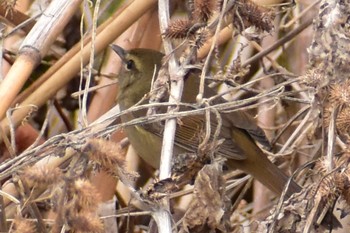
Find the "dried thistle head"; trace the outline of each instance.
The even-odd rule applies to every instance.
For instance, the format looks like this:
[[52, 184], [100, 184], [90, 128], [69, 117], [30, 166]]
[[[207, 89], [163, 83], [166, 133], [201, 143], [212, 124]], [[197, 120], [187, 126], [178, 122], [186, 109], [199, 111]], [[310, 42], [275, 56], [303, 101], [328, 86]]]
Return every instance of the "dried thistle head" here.
[[28, 181], [32, 182], [36, 185], [42, 186], [46, 186], [55, 184], [61, 181], [62, 177], [62, 173], [60, 169], [58, 168], [49, 168], [44, 166], [42, 167], [32, 166], [34, 167], [29, 167], [24, 170], [22, 175], [20, 176], [24, 179]]
[[327, 172], [327, 161], [324, 159], [318, 159], [315, 164], [315, 166], [313, 170], [318, 172], [316, 173], [318, 174], [325, 175]]
[[104, 232], [104, 227], [102, 222], [96, 214], [87, 213], [82, 212], [71, 216], [69, 216], [68, 222], [68, 226], [75, 232], [83, 232], [100, 233]]
[[193, 4], [192, 5], [193, 9], [192, 7], [190, 14], [192, 17], [193, 21], [198, 22], [208, 22], [208, 21], [213, 14], [218, 10], [218, 1], [216, 0], [192, 0]]
[[323, 110], [324, 123], [325, 127], [329, 127], [329, 122], [334, 119], [331, 119], [332, 115], [332, 111], [333, 111], [335, 107], [339, 107], [339, 110], [336, 116], [336, 127], [337, 131], [342, 138], [346, 140], [350, 139], [350, 107], [349, 103], [350, 99], [350, 81], [345, 81], [343, 82], [339, 82], [333, 83], [325, 88], [319, 90], [323, 90], [324, 93], [320, 94], [325, 96], [325, 104]]
[[21, 217], [16, 217], [13, 222], [13, 227], [11, 231], [9, 232], [14, 233], [33, 233], [37, 232], [36, 229], [35, 222], [27, 219], [25, 219]]
[[211, 36], [212, 35], [210, 30], [209, 30], [205, 27], [201, 28], [195, 33], [195, 35], [194, 39], [190, 41], [190, 44], [194, 47], [198, 49], [202, 47], [205, 43]]
[[166, 30], [163, 35], [167, 38], [175, 39], [179, 39], [194, 38], [196, 32], [199, 28], [203, 26], [203, 25], [196, 24], [189, 20], [185, 19], [176, 19], [178, 20], [171, 21], [168, 28]]
[[273, 12], [269, 9], [258, 5], [250, 0], [239, 0], [234, 6], [230, 12], [233, 14], [233, 23], [240, 32], [244, 31], [248, 27], [254, 26], [262, 31], [270, 32], [273, 28], [273, 20], [275, 16]]
[[339, 170], [335, 175], [335, 179], [334, 181], [335, 185], [339, 191], [340, 193], [341, 200], [345, 201], [346, 205], [344, 207], [344, 212], [350, 212], [350, 165], [349, 167], [350, 159], [350, 147], [345, 147], [347, 148], [343, 149], [342, 153], [339, 153], [339, 157], [336, 158], [334, 163], [335, 167]]
[[95, 187], [91, 183], [91, 182], [85, 179], [80, 179], [73, 181], [67, 181], [67, 188], [64, 199], [68, 201], [58, 210], [62, 211], [61, 215], [64, 216], [64, 220], [66, 224], [70, 227], [72, 231], [77, 232], [103, 232], [103, 225], [98, 216], [97, 215], [97, 211], [98, 205], [100, 201], [100, 197]]
[[330, 207], [334, 204], [334, 201], [338, 199], [339, 196], [348, 203], [350, 203], [350, 184], [349, 169], [350, 155], [350, 151], [347, 147], [339, 156], [334, 159], [334, 168], [332, 172], [328, 172], [328, 161], [323, 158], [318, 161], [314, 169], [317, 173], [323, 175], [318, 189], [314, 189], [314, 195], [318, 195], [321, 200], [322, 200], [324, 205]]
[[349, 166], [348, 168], [350, 161], [350, 147], [347, 146], [345, 149], [344, 148], [340, 154], [341, 155], [336, 161], [336, 165], [337, 167], [344, 164], [348, 167], [346, 170], [347, 173], [349, 168]]
[[93, 161], [102, 169], [113, 176], [117, 176], [124, 184], [129, 184], [133, 181], [139, 176], [138, 173], [132, 171], [128, 171], [125, 162], [125, 156], [126, 150], [121, 147], [120, 144], [105, 140], [101, 139], [90, 139], [86, 144], [82, 150], [83, 153], [87, 154], [92, 161]]
[[316, 88], [324, 87], [324, 86], [328, 85], [328, 81], [321, 68], [314, 68], [312, 69], [307, 70], [306, 74], [301, 76], [301, 82], [308, 86]]
[[338, 133], [344, 138], [350, 139], [350, 106], [347, 106], [342, 108], [338, 114], [336, 121], [336, 125]]
[[71, 185], [70, 191], [73, 196], [74, 204], [77, 208], [78, 209], [82, 209], [88, 211], [94, 211], [97, 209], [98, 205], [101, 200], [99, 193], [96, 188], [96, 187], [91, 184], [91, 182], [85, 179], [79, 179], [75, 181], [74, 182], [72, 186]]
[[[337, 177], [336, 174], [327, 174], [326, 176], [322, 178], [321, 182], [317, 191], [317, 195], [320, 195], [323, 199], [328, 200], [330, 199], [335, 200], [335, 197], [339, 196], [339, 192], [338, 194], [339, 189], [336, 186], [337, 182], [336, 184]], [[331, 198], [332, 197], [334, 198]]]
[[342, 186], [341, 195], [342, 198], [346, 203], [349, 209], [350, 207], [350, 173], [348, 169], [344, 171], [341, 182]]
[[117, 143], [101, 139], [90, 139], [83, 148], [83, 152], [87, 154], [91, 160], [95, 162], [104, 170], [112, 174], [115, 174], [117, 169], [116, 164], [120, 167], [124, 167], [125, 161], [125, 156], [126, 150], [124, 149]]
[[163, 34], [166, 38], [175, 39], [186, 39], [190, 40], [190, 44], [195, 47], [199, 48], [203, 45], [207, 38], [209, 34], [207, 29], [208, 21], [212, 15], [220, 9], [220, 1], [216, 0], [189, 0], [188, 3], [188, 11], [189, 19], [179, 19], [171, 21], [167, 29]]
[[329, 86], [329, 96], [328, 100], [332, 106], [333, 105], [338, 106], [349, 105], [350, 101], [350, 80], [346, 80], [343, 82], [338, 82], [334, 83]]

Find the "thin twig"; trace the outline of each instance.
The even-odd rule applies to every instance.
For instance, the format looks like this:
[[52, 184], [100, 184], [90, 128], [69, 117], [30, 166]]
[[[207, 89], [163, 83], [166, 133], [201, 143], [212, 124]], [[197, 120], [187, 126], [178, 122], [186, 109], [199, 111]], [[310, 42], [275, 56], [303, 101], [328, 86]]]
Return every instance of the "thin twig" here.
[[26, 150], [30, 150], [36, 147], [39, 143], [42, 138], [44, 138], [45, 130], [46, 132], [49, 123], [49, 119], [51, 114], [51, 108], [52, 104], [49, 103], [48, 106], [48, 110], [46, 114], [45, 119], [41, 127], [39, 134], [35, 140]]
[[278, 153], [283, 153], [289, 146], [300, 133], [300, 131], [304, 130], [305, 125], [309, 120], [314, 112], [312, 109], [310, 109], [305, 117], [298, 127], [295, 130], [292, 135], [288, 138], [287, 142], [285, 142], [283, 146]]
[[205, 79], [207, 72], [209, 68], [211, 57], [214, 50], [215, 46], [217, 46], [217, 43], [221, 27], [221, 26], [223, 19], [225, 10], [226, 12], [227, 4], [227, 0], [224, 0], [223, 3], [223, 9], [220, 14], [217, 26], [216, 27], [215, 34], [213, 38], [212, 39], [212, 43], [208, 54], [201, 72], [199, 90], [196, 99], [198, 103], [201, 103], [203, 98], [204, 92]]
[[304, 106], [303, 108], [298, 111], [295, 115], [288, 120], [288, 122], [283, 125], [283, 127], [274, 138], [271, 143], [273, 146], [282, 135], [285, 131], [296, 119], [307, 111], [310, 107], [311, 106]]
[[333, 159], [335, 147], [335, 137], [336, 125], [336, 121], [340, 107], [341, 106], [335, 106], [332, 110], [331, 114], [330, 119], [328, 130], [328, 134], [327, 151], [327, 168], [328, 172], [332, 171], [334, 167], [334, 163]]
[[297, 35], [303, 31], [305, 29], [312, 24], [313, 20], [314, 19], [308, 19], [308, 20], [304, 22], [298, 27], [290, 32], [280, 39], [276, 41], [277, 42], [267, 48], [263, 51], [259, 53], [247, 60], [242, 64], [242, 67], [245, 67], [260, 59], [287, 42], [292, 39]]
[[288, 28], [293, 24], [300, 19], [305, 15], [314, 7], [322, 1], [320, 0], [318, 0], [308, 6], [301, 12], [296, 16], [292, 18], [289, 22], [284, 25], [280, 25], [280, 27], [281, 29]]
[[6, 111], [6, 117], [9, 123], [10, 127], [10, 137], [12, 152], [15, 154], [17, 154], [17, 149], [15, 137], [15, 128], [10, 126], [14, 125], [12, 123], [11, 111], [12, 113], [13, 109], [10, 109]]
[[[97, 23], [98, 19], [99, 9], [101, 2], [101, 0], [97, 0], [96, 2], [95, 0], [95, 5], [93, 17], [93, 21], [91, 35], [91, 42], [90, 46], [91, 50], [90, 53], [90, 57], [88, 67], [88, 74], [85, 83], [84, 93], [82, 103], [82, 107], [81, 111], [82, 115], [82, 119], [85, 127], [86, 126], [90, 123], [88, 123], [87, 114], [87, 105], [88, 91], [90, 86], [92, 75], [93, 68], [95, 55], [95, 43], [97, 32]], [[81, 79], [83, 79], [83, 76], [81, 76]]]

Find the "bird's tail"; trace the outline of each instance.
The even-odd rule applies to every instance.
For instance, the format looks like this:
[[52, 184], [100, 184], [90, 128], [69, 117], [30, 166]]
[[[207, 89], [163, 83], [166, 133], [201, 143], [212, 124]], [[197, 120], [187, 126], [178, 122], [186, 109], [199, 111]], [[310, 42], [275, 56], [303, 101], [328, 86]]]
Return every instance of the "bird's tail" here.
[[[234, 141], [246, 155], [246, 159], [240, 160], [228, 159], [228, 165], [232, 166], [245, 172], [252, 175], [255, 178], [268, 188], [277, 194], [281, 195], [283, 191], [285, 186], [288, 182], [289, 178], [285, 173], [269, 160], [264, 152], [257, 146], [255, 142], [248, 133], [240, 129], [236, 128], [232, 130], [232, 137]], [[297, 183], [292, 180], [291, 179], [288, 189], [286, 193], [286, 197], [290, 197], [294, 193], [298, 192], [302, 189]]]

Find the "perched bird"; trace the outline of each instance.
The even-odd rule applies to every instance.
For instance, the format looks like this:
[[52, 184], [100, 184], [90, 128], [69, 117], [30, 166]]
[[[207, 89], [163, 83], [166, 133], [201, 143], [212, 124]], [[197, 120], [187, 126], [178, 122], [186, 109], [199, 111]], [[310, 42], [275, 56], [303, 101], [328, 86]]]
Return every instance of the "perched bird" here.
[[[218, 140], [223, 139], [222, 143], [217, 150], [216, 154], [226, 158], [228, 167], [241, 170], [251, 175], [258, 180], [268, 188], [277, 194], [281, 194], [289, 178], [275, 165], [270, 161], [261, 149], [257, 146], [256, 141], [265, 146], [269, 146], [269, 143], [262, 129], [258, 127], [254, 120], [250, 115], [243, 111], [232, 111], [234, 112], [220, 113], [222, 124]], [[111, 45], [112, 49], [118, 54], [125, 65], [125, 69], [119, 76], [119, 87], [118, 100], [121, 110], [125, 110], [131, 107], [140, 101], [146, 94], [150, 92], [152, 79], [154, 75], [154, 69], [159, 70], [164, 55], [160, 52], [148, 49], [134, 49], [127, 51], [116, 45]], [[151, 124], [143, 124], [145, 125], [127, 126], [125, 129], [128, 137], [131, 143], [139, 155], [148, 163], [156, 169], [159, 165], [162, 141], [162, 132]], [[206, 125], [205, 113], [200, 114], [182, 117], [177, 127], [175, 138], [174, 155], [189, 152], [194, 153], [198, 150], [198, 146], [201, 142]], [[196, 97], [199, 87], [199, 79], [194, 75], [188, 75], [185, 80], [183, 94], [181, 102], [188, 103], [196, 103]], [[145, 116], [146, 110], [126, 114], [122, 116], [122, 121], [127, 122], [138, 117]], [[293, 180], [290, 184], [287, 194], [288, 197], [293, 193], [302, 190]], [[212, 114], [210, 123], [212, 135], [218, 125], [216, 115]], [[204, 97], [209, 97], [215, 95], [215, 91], [206, 86], [204, 93]], [[211, 102], [212, 105], [227, 102], [220, 97]]]
[[[250, 115], [243, 111], [234, 111], [230, 112], [220, 113], [221, 120], [221, 124], [219, 139], [223, 140], [215, 154], [226, 158], [226, 164], [233, 169], [239, 169], [251, 175], [272, 191], [279, 195], [281, 194], [289, 178], [275, 165], [269, 160], [264, 152], [257, 146], [256, 142], [269, 147], [269, 143], [262, 129], [258, 127]], [[162, 64], [163, 54], [157, 51], [148, 49], [133, 49], [127, 51], [116, 45], [111, 45], [112, 49], [117, 53], [125, 65], [125, 69], [119, 76], [119, 89], [118, 100], [121, 110], [126, 110], [142, 100], [151, 90], [152, 79], [159, 70]], [[150, 124], [142, 124], [134, 126], [127, 126], [125, 129], [128, 137], [131, 143], [139, 155], [148, 163], [155, 168], [159, 166], [162, 142], [162, 131]], [[200, 114], [181, 117], [177, 126], [174, 145], [174, 156], [183, 153], [196, 153], [202, 140], [206, 125], [206, 120], [204, 113]], [[186, 76], [181, 103], [196, 103], [196, 97], [199, 87], [199, 78], [194, 73]], [[322, 225], [331, 229], [336, 229], [342, 226], [333, 214], [330, 208], [322, 221]], [[123, 122], [127, 122], [136, 118], [146, 116], [146, 110], [141, 110], [126, 114], [121, 117]], [[301, 191], [301, 187], [292, 180], [285, 195], [289, 197], [294, 193]], [[213, 138], [213, 133], [218, 125], [216, 115], [212, 114], [210, 118], [211, 134], [211, 138]], [[205, 85], [204, 98], [206, 98], [216, 95], [216, 92]], [[227, 102], [222, 98], [217, 98], [209, 104], [213, 105]], [[180, 111], [186, 109], [181, 106]]]

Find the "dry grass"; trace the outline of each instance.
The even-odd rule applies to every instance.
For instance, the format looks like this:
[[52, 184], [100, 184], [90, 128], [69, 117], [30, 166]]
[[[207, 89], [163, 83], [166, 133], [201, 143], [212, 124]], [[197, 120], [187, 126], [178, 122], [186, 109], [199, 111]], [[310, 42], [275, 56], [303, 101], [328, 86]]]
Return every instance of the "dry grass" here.
[[[242, 1], [198, 0], [172, 1], [170, 8], [173, 15], [167, 28], [161, 32], [158, 20], [157, 1], [153, 0], [126, 1], [118, 4], [113, 1], [94, 1], [93, 7], [81, 1], [52, 1], [50, 8], [56, 6], [61, 12], [45, 12], [49, 7], [42, 5], [39, 12], [34, 11], [36, 2], [31, 5], [24, 0], [0, 2], [0, 15], [5, 21], [0, 40], [3, 55], [2, 68], [4, 74], [0, 84], [1, 148], [0, 178], [2, 182], [0, 205], [0, 232], [104, 232], [108, 230], [122, 232], [154, 232], [159, 222], [160, 209], [170, 206], [169, 221], [178, 232], [275, 232], [306, 232], [325, 231], [338, 227], [332, 214], [335, 208], [343, 219], [349, 212], [349, 132], [349, 69], [349, 23], [347, 19], [350, 7], [344, 2], [322, 1], [318, 5], [303, 1], [296, 3], [256, 4], [254, 0]], [[227, 171], [220, 159], [203, 158], [201, 153], [212, 156], [221, 142], [215, 137], [209, 138], [203, 133], [198, 155], [186, 154], [174, 159], [172, 176], [159, 181], [157, 172], [138, 158], [131, 149], [127, 150], [123, 126], [163, 122], [168, 119], [206, 112], [217, 114], [239, 109], [247, 111], [255, 117], [258, 125], [263, 128], [272, 145], [271, 150], [265, 151], [269, 158], [302, 187], [301, 191], [289, 197], [286, 193], [276, 196], [241, 171]], [[208, 106], [215, 97], [202, 100], [203, 92], [197, 96], [201, 106], [193, 105], [193, 111], [149, 115], [121, 124], [119, 116], [144, 108], [156, 108], [170, 104], [157, 102], [158, 95], [150, 104], [136, 106], [121, 114], [114, 106], [117, 93], [115, 77], [123, 65], [108, 46], [113, 42], [126, 49], [140, 47], [174, 52], [161, 72], [164, 76], [184, 75], [195, 67], [202, 71], [201, 77], [207, 79], [229, 102], [218, 105]], [[348, 222], [342, 222], [343, 230], [348, 231]], [[102, 88], [88, 90], [97, 84]], [[113, 198], [117, 199], [117, 204], [110, 202]], [[312, 19], [316, 19], [312, 30]], [[182, 120], [175, 120], [179, 126]]]

